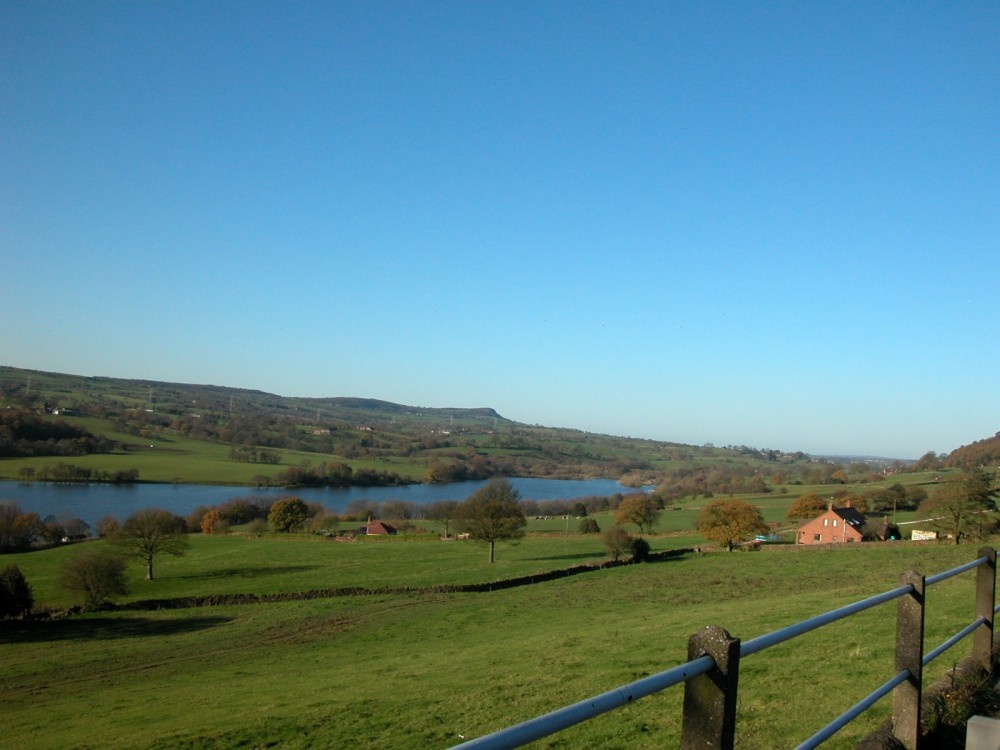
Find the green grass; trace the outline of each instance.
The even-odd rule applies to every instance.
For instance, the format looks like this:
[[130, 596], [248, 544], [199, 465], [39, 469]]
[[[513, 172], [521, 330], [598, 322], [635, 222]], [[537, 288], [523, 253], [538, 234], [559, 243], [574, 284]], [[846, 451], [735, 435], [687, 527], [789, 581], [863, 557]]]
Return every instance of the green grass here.
[[[166, 611], [98, 613], [29, 626], [6, 624], [0, 631], [0, 699], [5, 707], [5, 745], [37, 748], [444, 747], [598, 693], [685, 661], [687, 637], [707, 624], [721, 625], [745, 640], [896, 586], [901, 573], [911, 567], [932, 574], [973, 558], [973, 546], [899, 544], [831, 549], [776, 548], [757, 553], [716, 553], [593, 573], [533, 586], [484, 594], [392, 595]], [[186, 557], [162, 559], [157, 582], [143, 582], [136, 568], [133, 598], [253, 591], [300, 590], [340, 585], [418, 585], [430, 581], [483, 581], [600, 558], [599, 539], [532, 535], [515, 547], [503, 547], [494, 566], [478, 544], [398, 539], [339, 544], [304, 538], [195, 537]], [[741, 667], [740, 740], [743, 748], [787, 747], [796, 744], [890, 677], [895, 608], [887, 605], [748, 658]], [[682, 689], [675, 688], [535, 744], [539, 747], [677, 747]], [[963, 574], [930, 589], [926, 644], [931, 648], [972, 618], [972, 576]], [[61, 602], [54, 578], [61, 557], [74, 551], [64, 548], [5, 558], [20, 565], [44, 603]], [[850, 747], [888, 715], [884, 702], [824, 747]], [[939, 673], [968, 651], [962, 644], [932, 666]], [[656, 537], [653, 549], [670, 544], [671, 537]]]
[[[498, 544], [495, 564], [487, 563], [487, 547], [472, 541], [441, 542], [435, 535], [421, 539], [361, 537], [352, 542], [337, 542], [317, 536], [266, 535], [260, 538], [251, 535], [235, 534], [218, 536], [191, 535], [191, 548], [183, 557], [157, 556], [155, 565], [156, 581], [144, 581], [144, 569], [138, 563], [130, 569], [131, 594], [121, 601], [221, 594], [294, 592], [339, 587], [388, 588], [488, 582], [603, 561], [606, 556], [600, 536], [566, 536], [529, 535], [515, 544]], [[67, 607], [74, 603], [73, 596], [58, 587], [59, 564], [80, 550], [78, 544], [4, 558], [15, 562], [33, 585], [37, 602], [53, 607]], [[690, 538], [651, 538], [653, 551], [682, 548]], [[86, 546], [99, 546], [107, 543], [94, 540]]]
[[[117, 431], [110, 422], [93, 418], [67, 417], [63, 421], [82, 426], [94, 433], [131, 445], [134, 449], [122, 452], [63, 457], [49, 456], [0, 459], [0, 479], [18, 479], [22, 468], [33, 468], [38, 474], [44, 466], [52, 467], [60, 463], [69, 464], [105, 471], [138, 469], [141, 482], [177, 482], [203, 484], [253, 485], [257, 475], [273, 477], [290, 466], [298, 466], [307, 461], [314, 465], [324, 461], [348, 462], [343, 458], [310, 452], [275, 449], [281, 460], [278, 464], [258, 464], [233, 461], [229, 457], [230, 445], [194, 439], [176, 435], [161, 435], [145, 438]], [[350, 460], [350, 464], [355, 470], [370, 469], [393, 472], [413, 481], [422, 481], [426, 476], [426, 461], [392, 457], [378, 460]]]

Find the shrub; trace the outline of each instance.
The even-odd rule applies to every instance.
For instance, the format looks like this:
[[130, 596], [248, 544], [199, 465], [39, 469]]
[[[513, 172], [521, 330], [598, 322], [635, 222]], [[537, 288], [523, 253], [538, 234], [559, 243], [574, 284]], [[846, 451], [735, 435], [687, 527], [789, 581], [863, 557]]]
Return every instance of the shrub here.
[[300, 529], [307, 518], [308, 510], [306, 505], [300, 498], [292, 496], [279, 499], [271, 508], [267, 519], [276, 532], [291, 532]]
[[84, 607], [88, 609], [98, 608], [108, 597], [129, 593], [125, 576], [126, 562], [123, 556], [105, 548], [85, 550], [65, 560], [61, 568], [60, 585], [67, 590], [82, 593], [84, 597]]
[[112, 516], [105, 516], [97, 520], [95, 526], [95, 530], [99, 538], [105, 538], [109, 536], [113, 536], [118, 530], [120, 525], [118, 520]]
[[205, 505], [201, 505], [191, 512], [185, 517], [186, 529], [189, 533], [195, 533], [199, 531], [204, 531], [203, 525], [203, 521], [205, 517], [212, 509]]
[[583, 518], [578, 527], [578, 533], [583, 534], [599, 534], [601, 531], [599, 525], [595, 519], [591, 518]]
[[631, 540], [630, 546], [633, 560], [640, 562], [648, 560], [650, 552], [650, 545], [646, 540], [640, 537], [636, 537]]
[[603, 534], [602, 539], [607, 553], [613, 560], [617, 561], [625, 554], [630, 551], [631, 547], [632, 537], [622, 528], [617, 526]]
[[313, 516], [309, 524], [309, 530], [314, 533], [327, 532], [337, 532], [340, 520], [336, 514], [323, 512], [317, 515]]
[[219, 510], [213, 509], [206, 512], [201, 519], [200, 526], [202, 533], [210, 535], [217, 534], [225, 534], [228, 528], [228, 523]]
[[30, 614], [34, 604], [33, 593], [31, 588], [19, 568], [15, 565], [9, 565], [0, 572], [0, 618], [8, 618], [23, 617]]

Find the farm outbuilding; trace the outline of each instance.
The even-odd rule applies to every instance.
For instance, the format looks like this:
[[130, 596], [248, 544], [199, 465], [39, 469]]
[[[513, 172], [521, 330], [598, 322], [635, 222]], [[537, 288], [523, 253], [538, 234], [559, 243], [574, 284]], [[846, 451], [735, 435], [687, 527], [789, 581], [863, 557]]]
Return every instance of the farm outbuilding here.
[[397, 535], [397, 529], [391, 525], [378, 520], [370, 520], [364, 530], [366, 535]]

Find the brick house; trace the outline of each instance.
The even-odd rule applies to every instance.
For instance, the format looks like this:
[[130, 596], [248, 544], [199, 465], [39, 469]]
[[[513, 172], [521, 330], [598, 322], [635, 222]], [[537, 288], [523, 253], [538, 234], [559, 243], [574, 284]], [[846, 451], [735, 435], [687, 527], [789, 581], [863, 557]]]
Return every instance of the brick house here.
[[866, 517], [848, 504], [848, 506], [841, 508], [835, 508], [829, 507], [827, 511], [815, 518], [800, 523], [796, 532], [796, 544], [820, 544], [849, 543], [862, 541], [868, 532]]

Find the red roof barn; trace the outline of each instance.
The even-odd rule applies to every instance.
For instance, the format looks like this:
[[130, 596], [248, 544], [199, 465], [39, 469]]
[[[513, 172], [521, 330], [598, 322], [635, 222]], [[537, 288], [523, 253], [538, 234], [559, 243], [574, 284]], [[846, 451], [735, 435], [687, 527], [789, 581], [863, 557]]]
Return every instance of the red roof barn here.
[[369, 520], [365, 533], [368, 535], [396, 535], [397, 529], [391, 525], [378, 520]]

